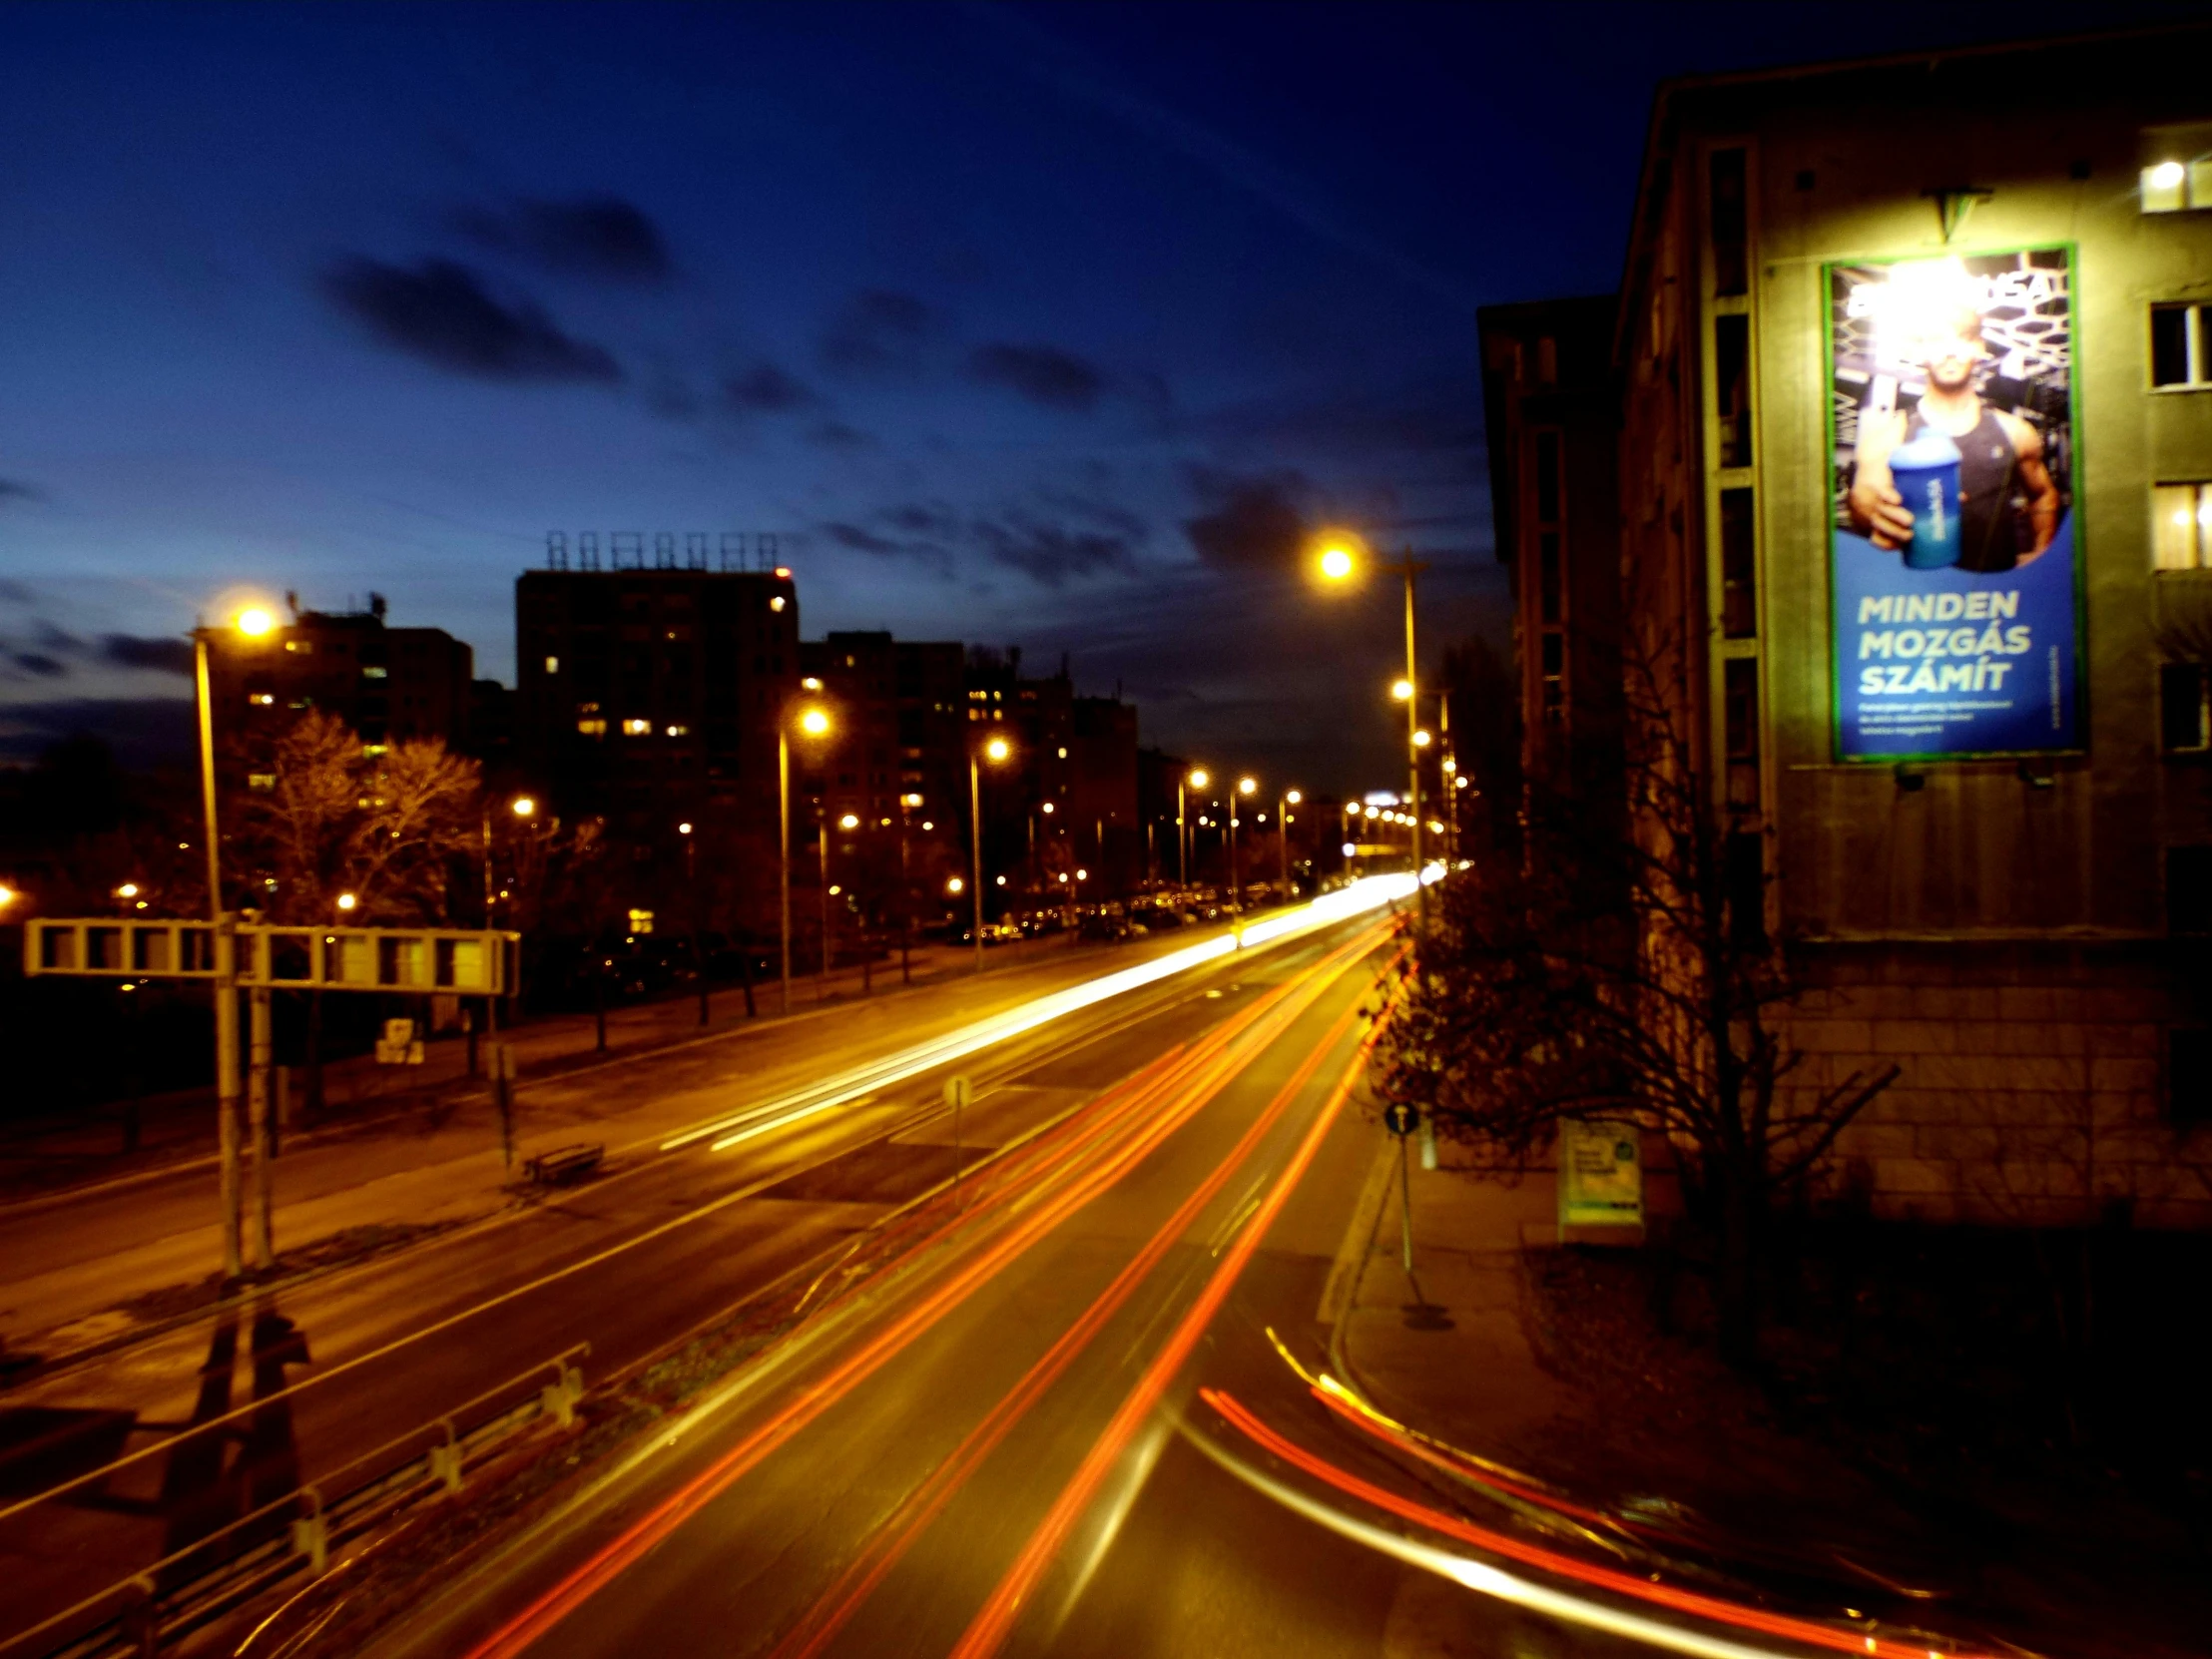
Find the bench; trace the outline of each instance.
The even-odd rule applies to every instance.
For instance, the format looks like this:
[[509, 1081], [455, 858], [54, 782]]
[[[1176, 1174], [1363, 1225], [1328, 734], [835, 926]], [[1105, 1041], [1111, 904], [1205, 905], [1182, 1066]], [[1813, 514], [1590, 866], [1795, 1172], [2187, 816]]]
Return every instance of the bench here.
[[536, 1155], [526, 1160], [525, 1169], [530, 1181], [539, 1186], [561, 1186], [580, 1180], [596, 1171], [603, 1161], [605, 1150], [604, 1143], [571, 1145]]

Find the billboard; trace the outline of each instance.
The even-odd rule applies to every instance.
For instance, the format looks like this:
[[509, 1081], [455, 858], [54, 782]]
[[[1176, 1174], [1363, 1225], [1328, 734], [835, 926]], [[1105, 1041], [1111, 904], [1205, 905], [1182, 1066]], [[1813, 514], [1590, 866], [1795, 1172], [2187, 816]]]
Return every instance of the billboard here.
[[1837, 758], [1888, 761], [2076, 750], [2080, 746], [2078, 554], [2073, 517], [2073, 267], [2069, 248], [2039, 247], [1998, 254], [1829, 266], [1830, 330], [1832, 654]]

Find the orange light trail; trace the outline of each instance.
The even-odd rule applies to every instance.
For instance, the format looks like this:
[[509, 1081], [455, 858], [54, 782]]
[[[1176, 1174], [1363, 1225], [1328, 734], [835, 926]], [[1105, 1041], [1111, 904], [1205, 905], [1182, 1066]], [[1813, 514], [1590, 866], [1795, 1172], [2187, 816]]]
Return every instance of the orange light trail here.
[[815, 1659], [830, 1642], [987, 1457], [1050, 1386], [1083, 1352], [1271, 1132], [1359, 1016], [1356, 1006], [1335, 1022], [1235, 1146], [1090, 1305], [908, 1500], [909, 1515], [895, 1537], [851, 1563], [770, 1659]]
[[1363, 1043], [1259, 1206], [1248, 1219], [1197, 1299], [1152, 1361], [953, 1649], [951, 1659], [988, 1659], [1002, 1644], [1041, 1577], [1187, 1360], [1234, 1287], [1267, 1231], [1309, 1168], [1366, 1063], [1370, 1044]]
[[1825, 1623], [1737, 1603], [1580, 1560], [1410, 1500], [1358, 1476], [1282, 1436], [1230, 1395], [1218, 1389], [1202, 1388], [1199, 1397], [1261, 1449], [1347, 1494], [1427, 1529], [1529, 1567], [1701, 1619], [1869, 1659], [1994, 1659], [1988, 1655], [1932, 1648], [1926, 1643], [1840, 1629]]
[[[1242, 1068], [1243, 1060], [1231, 1051], [1239, 1039], [1263, 1023], [1278, 1030], [1320, 995], [1342, 966], [1373, 949], [1389, 928], [1369, 928], [1304, 975], [1285, 984], [1204, 1041], [1185, 1061], [1120, 1093], [1111, 1118], [1092, 1136], [1072, 1138], [1047, 1164], [1063, 1166], [1156, 1103], [1164, 1108], [1157, 1118], [1135, 1123], [1131, 1138], [1078, 1168], [1071, 1184], [1046, 1199], [821, 1377], [801, 1387], [790, 1401], [470, 1650], [467, 1659], [513, 1659], [951, 1312], [1011, 1262], [1118, 1180], [1184, 1123]], [[955, 1218], [928, 1243], [972, 1219]]]

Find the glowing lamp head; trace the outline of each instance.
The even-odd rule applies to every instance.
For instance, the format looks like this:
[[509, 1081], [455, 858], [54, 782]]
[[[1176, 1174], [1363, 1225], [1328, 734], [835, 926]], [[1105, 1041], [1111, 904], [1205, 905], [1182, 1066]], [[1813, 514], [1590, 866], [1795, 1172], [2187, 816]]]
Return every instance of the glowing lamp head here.
[[2147, 174], [2148, 181], [2153, 187], [2163, 190], [2171, 190], [2180, 186], [2185, 178], [2185, 169], [2182, 163], [2170, 160], [2153, 166]]
[[906, 794], [901, 797], [901, 806], [910, 809], [919, 809], [923, 804], [923, 797], [918, 794]]
[[238, 632], [250, 638], [262, 638], [273, 632], [276, 624], [271, 612], [261, 606], [249, 606], [239, 612], [233, 622]]
[[139, 894], [141, 889], [137, 883], [128, 881], [116, 888], [116, 896], [126, 899], [135, 899]]
[[802, 712], [798, 723], [801, 731], [806, 735], [812, 737], [822, 737], [830, 731], [830, 723], [828, 714], [820, 708], [810, 708]]
[[678, 832], [682, 835], [689, 836], [693, 831], [693, 826], [689, 821], [678, 824]]
[[1188, 776], [1189, 786], [1194, 789], [1205, 789], [1210, 784], [1210, 775], [1205, 769], [1194, 769]]
[[1288, 792], [1284, 798], [1284, 804], [1292, 806], [1302, 804], [1303, 796], [1301, 791], [1294, 789]]
[[810, 692], [821, 692], [825, 686], [823, 682], [819, 677], [808, 676], [801, 681], [803, 689]]
[[533, 797], [525, 795], [515, 798], [511, 804], [511, 811], [517, 819], [529, 819], [535, 816], [538, 806]]
[[1432, 744], [1432, 736], [1427, 730], [1416, 730], [1412, 736], [1412, 743], [1416, 749], [1427, 749]]
[[1390, 694], [1394, 701], [1408, 701], [1414, 696], [1414, 688], [1410, 680], [1400, 679], [1391, 684]]
[[357, 896], [351, 892], [341, 892], [335, 900], [336, 908], [342, 912], [350, 912], [356, 908], [358, 903]]
[[950, 894], [956, 895], [965, 890], [965, 883], [962, 877], [956, 875], [948, 878], [946, 882], [946, 891]]
[[1041, 805], [1040, 810], [1042, 814], [1049, 816], [1055, 812], [1055, 804], [1051, 802], [1046, 802]]
[[838, 827], [848, 831], [857, 829], [859, 825], [859, 821], [856, 815], [848, 813], [841, 816], [838, 821]]
[[1256, 794], [1259, 786], [1256, 778], [1246, 777], [1239, 781], [1237, 788], [1239, 795], [1249, 797]]
[[8, 886], [0, 883], [0, 909], [4, 909], [13, 902], [18, 895], [15, 890]]
[[1082, 881], [1087, 880], [1088, 876], [1087, 868], [1079, 867], [1074, 874], [1077, 881]]
[[1322, 552], [1319, 559], [1320, 574], [1326, 579], [1332, 581], [1343, 581], [1349, 579], [1354, 573], [1357, 563], [1351, 549], [1333, 544]]
[[986, 742], [983, 750], [985, 758], [995, 763], [1005, 761], [1011, 753], [1011, 745], [1003, 738], [994, 737]]

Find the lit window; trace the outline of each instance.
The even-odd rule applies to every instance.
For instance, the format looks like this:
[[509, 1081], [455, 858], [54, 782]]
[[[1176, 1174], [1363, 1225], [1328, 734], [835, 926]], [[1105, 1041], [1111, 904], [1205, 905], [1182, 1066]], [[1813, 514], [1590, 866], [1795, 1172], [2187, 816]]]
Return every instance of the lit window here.
[[1067, 759], [1068, 751], [1064, 746], [1057, 749], [1057, 758], [1063, 760]]
[[255, 773], [248, 776], [249, 787], [253, 790], [263, 792], [273, 791], [276, 784], [276, 775], [271, 773]]
[[577, 729], [580, 735], [596, 738], [605, 737], [609, 723], [603, 718], [586, 718], [578, 720]]
[[362, 668], [362, 674], [365, 679], [380, 680], [388, 678], [388, 673], [386, 667], [370, 665]]
[[649, 719], [637, 718], [630, 718], [623, 721], [622, 728], [624, 735], [633, 737], [650, 736], [652, 729], [652, 723]]
[[2191, 304], [2161, 304], [2150, 307], [2150, 351], [2151, 385], [2161, 388], [2200, 388], [2212, 385], [2212, 317], [2206, 314], [2208, 307]]
[[689, 729], [688, 725], [680, 724], [670, 724], [665, 729], [665, 735], [670, 739], [687, 737]]
[[782, 612], [786, 606], [786, 599], [782, 596], [773, 596], [770, 601], [770, 607], [773, 612]]
[[544, 670], [546, 674], [550, 675], [559, 673], [559, 657], [550, 655], [544, 659]]
[[2187, 570], [2212, 568], [2212, 482], [2195, 481], [2155, 485], [2152, 492], [2154, 521], [2153, 530], [2154, 566], [2160, 570]]
[[651, 909], [632, 908], [628, 910], [629, 931], [635, 935], [646, 935], [652, 933], [654, 924], [654, 913]]
[[2140, 210], [2146, 214], [2179, 212], [2184, 210], [2212, 208], [2212, 156], [2201, 156], [2187, 162], [2176, 159], [2163, 160], [2142, 169], [2140, 175]]
[[273, 706], [275, 701], [273, 693], [253, 693], [250, 698], [250, 702], [255, 705], [264, 707]]

